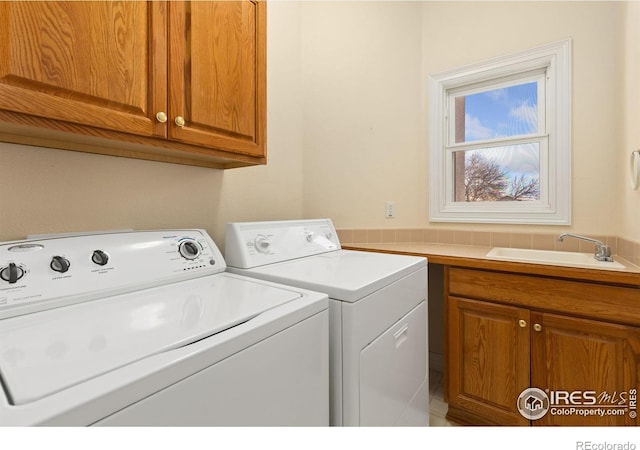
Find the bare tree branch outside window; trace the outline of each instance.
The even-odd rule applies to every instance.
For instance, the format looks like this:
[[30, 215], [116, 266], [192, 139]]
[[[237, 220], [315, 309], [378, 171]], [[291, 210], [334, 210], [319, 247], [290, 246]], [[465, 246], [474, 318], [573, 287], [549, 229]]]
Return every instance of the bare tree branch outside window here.
[[506, 177], [507, 173], [501, 169], [499, 165], [492, 161], [485, 158], [478, 153], [473, 153], [468, 160], [465, 170], [465, 201], [469, 202], [486, 201], [494, 201], [502, 197], [507, 185]]
[[512, 201], [531, 200], [535, 200], [539, 199], [540, 188], [539, 190], [539, 178], [535, 177], [528, 177], [523, 174], [522, 175], [513, 177], [510, 184], [510, 190], [507, 199]]
[[504, 169], [494, 161], [476, 152], [470, 154], [466, 161], [464, 173], [465, 202], [494, 201], [514, 201], [535, 200], [539, 199], [539, 192], [540, 186], [538, 177], [530, 177], [525, 174], [510, 176], [509, 172]]

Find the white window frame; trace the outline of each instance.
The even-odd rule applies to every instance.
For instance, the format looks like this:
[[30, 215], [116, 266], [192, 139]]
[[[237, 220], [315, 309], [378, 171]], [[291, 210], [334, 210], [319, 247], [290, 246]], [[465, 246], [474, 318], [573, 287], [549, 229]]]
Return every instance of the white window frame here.
[[[570, 225], [571, 221], [571, 39], [562, 41], [494, 59], [435, 74], [429, 77], [429, 96], [430, 193], [429, 220], [435, 222], [499, 223], [526, 224]], [[544, 74], [546, 81], [537, 102], [545, 102], [544, 108], [540, 108], [539, 119], [543, 121], [539, 127], [539, 133], [533, 139], [540, 144], [540, 200], [519, 202], [455, 202], [453, 188], [453, 151], [504, 144], [505, 139], [495, 139], [454, 144], [449, 143], [452, 124], [449, 123], [450, 99], [457, 92], [471, 92], [484, 86], [493, 86], [497, 81], [525, 80]], [[506, 141], [513, 144], [519, 137], [510, 137]], [[533, 137], [528, 135], [527, 142], [531, 141]]]

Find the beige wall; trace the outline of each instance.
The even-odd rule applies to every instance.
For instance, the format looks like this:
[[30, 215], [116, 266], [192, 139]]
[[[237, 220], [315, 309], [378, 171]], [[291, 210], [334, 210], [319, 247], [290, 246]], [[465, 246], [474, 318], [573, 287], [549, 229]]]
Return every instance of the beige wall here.
[[[573, 44], [573, 226], [568, 228], [587, 234], [617, 234], [620, 219], [617, 157], [621, 143], [622, 52], [624, 4], [615, 2], [358, 2], [316, 3], [303, 7], [303, 77], [305, 100], [305, 216], [332, 216], [338, 227], [428, 227], [427, 131], [426, 86], [428, 74], [572, 37]], [[522, 230], [523, 226], [475, 225], [444, 225], [449, 227], [489, 230]], [[384, 203], [388, 200], [396, 201], [398, 218], [384, 219]], [[525, 226], [528, 229], [560, 231], [558, 227]]]
[[[421, 52], [422, 6], [421, 2], [356, 2], [306, 2], [302, 8], [302, 37], [305, 144], [304, 179], [304, 214], [309, 217], [331, 217], [338, 227], [418, 225], [426, 221], [426, 188], [427, 153], [425, 147], [423, 101], [424, 88], [421, 73]], [[385, 200], [396, 200], [399, 219], [384, 222], [383, 214]]]
[[640, 14], [640, 2], [635, 1], [626, 3], [625, 40], [624, 104], [623, 105], [625, 130], [623, 143], [620, 147], [620, 155], [618, 160], [621, 195], [622, 224], [620, 234], [627, 238], [640, 242], [640, 190], [632, 190], [629, 181], [629, 170], [630, 152], [640, 148]]
[[302, 213], [302, 164], [301, 143], [299, 14], [297, 4], [273, 3], [268, 8], [268, 141], [269, 165], [223, 171], [0, 143], [0, 241], [18, 239], [28, 234], [128, 228], [143, 229], [153, 228], [196, 227], [206, 228], [218, 243], [223, 243], [226, 221], [272, 218], [299, 218]]
[[[572, 229], [585, 234], [616, 234], [619, 223], [619, 206], [615, 159], [620, 145], [622, 112], [620, 106], [621, 93], [623, 3], [614, 2], [436, 2], [425, 5], [425, 72], [430, 73], [572, 37], [572, 225]], [[455, 36], [450, 45], [444, 46], [438, 44], [447, 34]], [[557, 227], [526, 227], [553, 229]]]
[[[640, 41], [638, 2], [389, 2], [272, 2], [268, 5], [268, 140], [269, 162], [268, 166], [221, 171], [13, 145], [0, 143], [0, 240], [18, 239], [26, 234], [117, 228], [204, 227], [221, 243], [227, 221], [331, 216], [338, 227], [428, 227], [428, 211], [426, 78], [431, 73], [569, 37], [573, 38], [573, 230], [587, 234], [619, 234], [640, 240], [640, 192], [628, 189], [628, 152], [640, 145], [640, 60], [634, 45]], [[461, 229], [519, 231], [525, 227], [490, 225], [434, 225]], [[396, 201], [397, 219], [385, 219], [383, 213], [385, 200]], [[560, 231], [560, 227], [526, 227], [528, 231]]]

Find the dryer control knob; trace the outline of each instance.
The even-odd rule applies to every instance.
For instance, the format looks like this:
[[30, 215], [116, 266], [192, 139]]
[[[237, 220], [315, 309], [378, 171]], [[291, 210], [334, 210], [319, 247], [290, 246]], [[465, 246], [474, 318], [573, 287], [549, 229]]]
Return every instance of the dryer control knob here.
[[201, 251], [199, 245], [195, 241], [191, 240], [183, 240], [179, 245], [178, 250], [181, 256], [186, 259], [191, 260], [195, 259], [199, 256]]
[[24, 272], [23, 268], [19, 266], [14, 263], [10, 263], [7, 267], [2, 268], [0, 271], [0, 279], [7, 282], [11, 284], [15, 283], [24, 276]]
[[254, 243], [254, 245], [257, 251], [261, 253], [269, 253], [269, 252], [271, 248], [271, 242], [268, 237], [267, 237], [263, 235], [259, 235], [255, 238]]
[[61, 256], [54, 256], [51, 261], [50, 264], [50, 268], [55, 271], [60, 273], [64, 273], [68, 271], [70, 266], [70, 264], [69, 260]]
[[109, 260], [109, 258], [108, 254], [101, 250], [95, 250], [92, 255], [91, 260], [96, 264], [102, 266], [106, 265]]

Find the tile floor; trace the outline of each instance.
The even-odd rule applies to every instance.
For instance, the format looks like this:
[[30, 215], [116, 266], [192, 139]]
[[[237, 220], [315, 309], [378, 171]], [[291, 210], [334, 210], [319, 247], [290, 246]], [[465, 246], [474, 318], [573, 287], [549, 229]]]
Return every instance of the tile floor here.
[[430, 370], [429, 377], [430, 396], [429, 400], [430, 412], [430, 426], [457, 426], [457, 425], [445, 419], [448, 406], [444, 401], [443, 392], [444, 385], [443, 384], [443, 374], [434, 370]]

